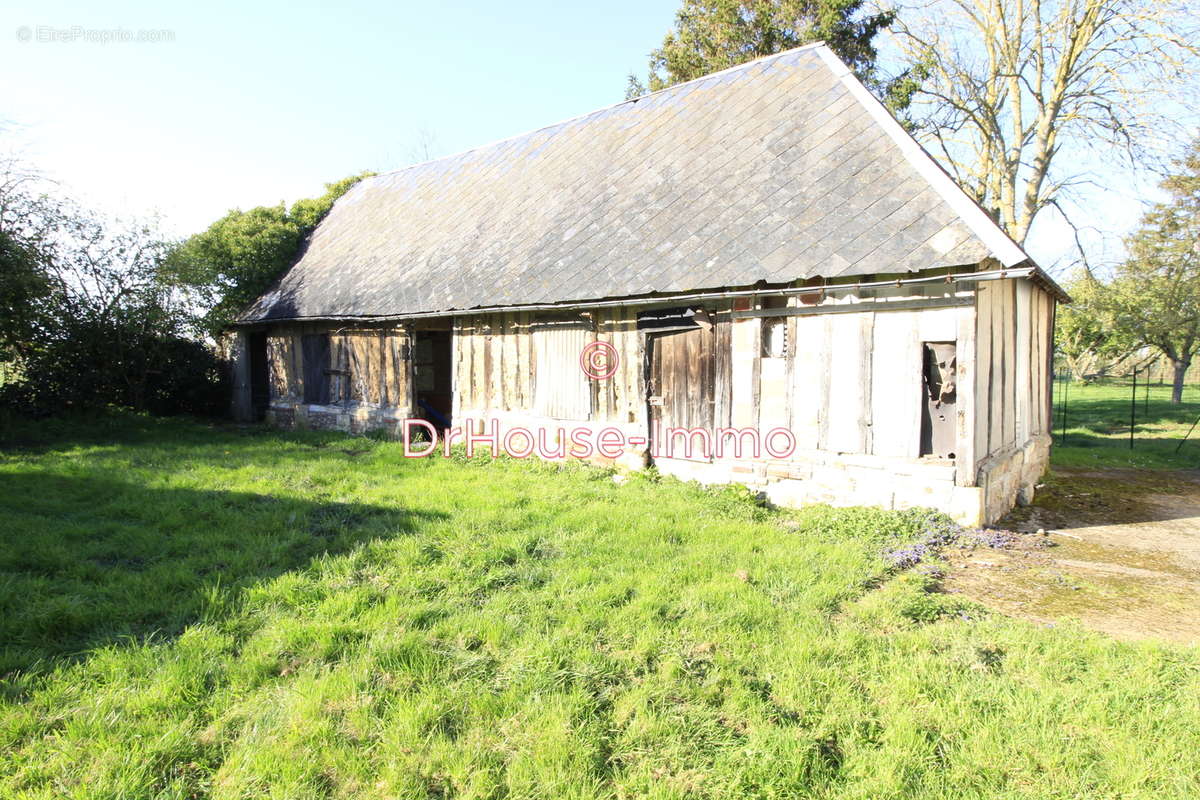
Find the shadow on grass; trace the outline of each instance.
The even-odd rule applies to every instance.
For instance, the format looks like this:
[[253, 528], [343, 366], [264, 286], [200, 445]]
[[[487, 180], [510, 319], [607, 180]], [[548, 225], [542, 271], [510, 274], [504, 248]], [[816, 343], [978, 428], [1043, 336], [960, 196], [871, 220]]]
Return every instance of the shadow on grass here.
[[169, 455], [213, 448], [216, 443], [235, 444], [240, 447], [257, 442], [272, 446], [278, 445], [284, 436], [294, 445], [319, 448], [353, 449], [351, 443], [362, 440], [338, 431], [284, 431], [261, 424], [234, 423], [224, 420], [187, 417], [156, 417], [115, 409], [111, 410], [70, 414], [59, 417], [35, 420], [0, 416], [0, 454], [41, 455], [72, 448], [151, 448], [158, 453]]
[[405, 536], [441, 513], [349, 503], [309, 501], [255, 493], [153, 487], [112, 478], [33, 469], [7, 472], [0, 487], [0, 677], [14, 670], [39, 672], [61, 661], [82, 657], [92, 648], [132, 638], [175, 636], [202, 616], [214, 591], [228, 592], [306, 565], [320, 555], [342, 553], [372, 539]]

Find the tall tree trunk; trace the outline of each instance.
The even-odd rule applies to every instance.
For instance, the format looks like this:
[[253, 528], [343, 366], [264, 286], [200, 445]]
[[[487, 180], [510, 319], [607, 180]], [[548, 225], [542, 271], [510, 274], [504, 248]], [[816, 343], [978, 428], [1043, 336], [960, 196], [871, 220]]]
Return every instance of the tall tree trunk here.
[[1180, 404], [1182, 400], [1182, 395], [1185, 375], [1190, 365], [1190, 361], [1170, 359], [1174, 370], [1172, 398], [1171, 402], [1174, 404]]

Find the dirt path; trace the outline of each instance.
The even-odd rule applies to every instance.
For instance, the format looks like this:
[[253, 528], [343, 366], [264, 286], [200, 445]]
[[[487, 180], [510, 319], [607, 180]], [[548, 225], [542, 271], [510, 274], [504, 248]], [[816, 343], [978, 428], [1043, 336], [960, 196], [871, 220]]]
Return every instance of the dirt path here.
[[984, 545], [948, 551], [951, 567], [944, 582], [945, 590], [965, 595], [1003, 613], [1049, 624], [1070, 617], [1089, 627], [1125, 639], [1160, 639], [1200, 644], [1200, 473], [1129, 470], [1090, 471], [1056, 469], [1031, 507], [1017, 509], [995, 527], [1020, 533], [1009, 546], [995, 549]]

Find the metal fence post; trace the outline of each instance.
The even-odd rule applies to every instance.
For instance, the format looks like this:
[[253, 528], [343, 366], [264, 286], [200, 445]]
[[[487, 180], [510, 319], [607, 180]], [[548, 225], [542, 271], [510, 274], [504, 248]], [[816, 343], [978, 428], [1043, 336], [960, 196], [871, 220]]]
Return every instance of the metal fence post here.
[[1060, 442], [1060, 446], [1065, 446], [1066, 438], [1067, 415], [1068, 403], [1069, 381], [1069, 373], [1064, 375], [1062, 383], [1063, 388], [1061, 392], [1062, 404]]
[[1130, 419], [1129, 448], [1131, 451], [1134, 447], [1134, 442], [1136, 419], [1136, 406], [1137, 374], [1137, 369], [1135, 368], [1132, 375], [1131, 401], [1130, 408]]

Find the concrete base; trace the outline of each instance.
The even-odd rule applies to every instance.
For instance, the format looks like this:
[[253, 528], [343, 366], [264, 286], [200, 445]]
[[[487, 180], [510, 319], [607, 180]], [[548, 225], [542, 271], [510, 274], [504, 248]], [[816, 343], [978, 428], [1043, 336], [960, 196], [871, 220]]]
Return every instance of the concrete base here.
[[983, 509], [983, 491], [977, 487], [955, 486], [953, 462], [932, 459], [906, 460], [826, 453], [810, 453], [794, 461], [761, 463], [731, 462], [706, 463], [656, 458], [656, 466], [665, 474], [709, 484], [740, 483], [763, 493], [769, 502], [778, 506], [794, 508], [813, 503], [821, 503], [839, 507], [872, 506], [896, 510], [918, 507], [931, 507], [939, 510], [966, 526], [981, 525]]

